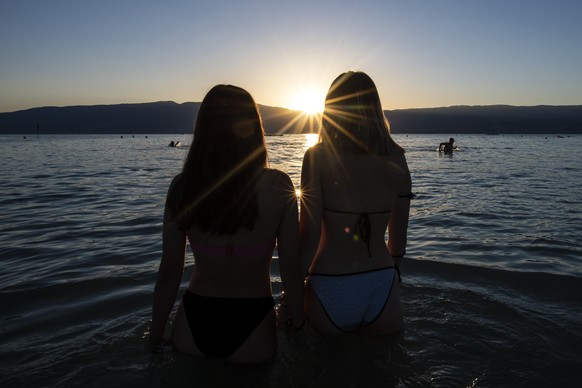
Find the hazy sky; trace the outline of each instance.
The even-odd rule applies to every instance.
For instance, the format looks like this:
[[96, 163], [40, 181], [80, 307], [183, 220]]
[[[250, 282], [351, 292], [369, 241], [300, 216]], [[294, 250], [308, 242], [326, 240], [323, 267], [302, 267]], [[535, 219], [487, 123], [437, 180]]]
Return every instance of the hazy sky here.
[[535, 105], [541, 104], [564, 105], [582, 104], [582, 0], [405, 0], [399, 1], [237, 0], [157, 1], [141, 0], [1, 0], [0, 6], [0, 113], [34, 107], [149, 102], [167, 100], [179, 102], [200, 101], [212, 86], [219, 83], [230, 83], [247, 89], [259, 104], [290, 107], [305, 90], [314, 90], [321, 98], [336, 75], [347, 70], [363, 70], [373, 78], [380, 92], [384, 109], [492, 104]]

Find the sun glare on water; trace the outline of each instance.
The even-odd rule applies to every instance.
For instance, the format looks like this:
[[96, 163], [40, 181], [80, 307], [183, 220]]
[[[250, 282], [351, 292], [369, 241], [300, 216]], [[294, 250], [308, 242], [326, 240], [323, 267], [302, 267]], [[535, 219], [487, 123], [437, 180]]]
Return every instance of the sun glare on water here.
[[315, 133], [304, 134], [305, 138], [305, 146], [308, 148], [313, 146], [317, 144], [319, 140], [319, 135], [316, 133]]
[[325, 93], [319, 91], [315, 89], [304, 89], [297, 92], [291, 99], [290, 105], [290, 109], [299, 110], [305, 113], [311, 115], [321, 113], [324, 109], [324, 105]]

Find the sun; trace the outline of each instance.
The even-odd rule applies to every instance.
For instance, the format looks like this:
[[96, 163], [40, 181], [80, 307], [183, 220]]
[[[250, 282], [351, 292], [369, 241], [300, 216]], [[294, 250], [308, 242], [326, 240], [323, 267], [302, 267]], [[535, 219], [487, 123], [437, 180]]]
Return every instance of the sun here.
[[309, 115], [317, 114], [323, 112], [324, 108], [325, 92], [321, 92], [314, 88], [305, 88], [300, 90], [294, 94], [288, 107], [293, 110], [299, 110]]

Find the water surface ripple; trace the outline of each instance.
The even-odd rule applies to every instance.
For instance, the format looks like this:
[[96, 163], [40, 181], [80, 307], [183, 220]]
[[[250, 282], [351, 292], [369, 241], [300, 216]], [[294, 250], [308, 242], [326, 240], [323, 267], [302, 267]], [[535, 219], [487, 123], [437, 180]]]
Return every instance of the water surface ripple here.
[[[291, 336], [280, 330], [278, 358], [271, 365], [249, 368], [231, 366], [215, 360], [192, 359], [173, 352], [169, 347], [157, 354], [148, 352], [147, 339], [153, 288], [161, 251], [161, 227], [163, 206], [169, 181], [180, 170], [191, 139], [187, 136], [137, 135], [55, 136], [32, 137], [0, 136], [0, 305], [0, 383], [4, 386], [234, 386], [267, 386], [296, 387], [337, 385], [352, 387], [370, 386], [453, 387], [574, 386], [580, 384], [582, 296], [582, 171], [579, 161], [582, 137], [454, 135], [461, 150], [449, 156], [436, 153], [436, 145], [450, 136], [396, 135], [397, 141], [405, 147], [417, 198], [412, 202], [408, 254], [402, 266], [404, 280], [402, 293], [406, 331], [394, 338], [355, 334], [332, 340], [308, 328]], [[302, 135], [267, 137], [270, 164], [287, 172], [299, 188], [302, 156], [312, 139]], [[272, 269], [275, 294], [281, 290], [276, 251]], [[191, 274], [193, 259], [189, 255], [184, 280]], [[171, 140], [183, 142], [184, 148], [167, 148]]]

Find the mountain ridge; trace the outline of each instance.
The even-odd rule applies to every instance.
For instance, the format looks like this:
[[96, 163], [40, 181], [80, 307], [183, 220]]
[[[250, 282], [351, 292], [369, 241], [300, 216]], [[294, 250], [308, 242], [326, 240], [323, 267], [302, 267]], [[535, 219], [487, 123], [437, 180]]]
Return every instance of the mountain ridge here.
[[[52, 106], [33, 108], [11, 112], [0, 113], [0, 134], [53, 134], [183, 134], [192, 132], [193, 124], [201, 102], [191, 102], [177, 103], [170, 100], [144, 103], [126, 103], [107, 105], [77, 105], [60, 107]], [[526, 106], [498, 105], [457, 105], [448, 107], [420, 108], [385, 110], [393, 133], [548, 133], [570, 134], [582, 133], [582, 105], [548, 105]], [[318, 124], [316, 119], [307, 117], [298, 111], [264, 105], [259, 106], [266, 134], [291, 133], [306, 133], [317, 132]]]

